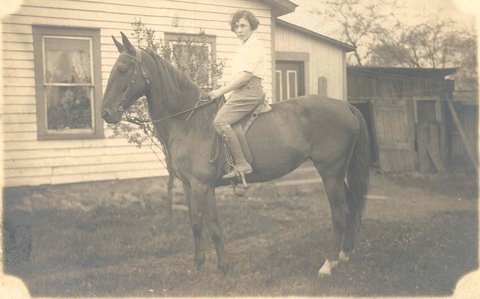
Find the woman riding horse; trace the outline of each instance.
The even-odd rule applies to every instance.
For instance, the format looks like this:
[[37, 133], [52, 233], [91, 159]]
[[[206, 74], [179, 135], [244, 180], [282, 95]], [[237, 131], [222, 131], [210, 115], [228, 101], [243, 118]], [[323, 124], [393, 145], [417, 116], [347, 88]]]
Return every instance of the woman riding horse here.
[[[369, 177], [369, 138], [366, 124], [359, 110], [345, 101], [326, 98], [316, 95], [307, 95], [272, 104], [270, 112], [260, 116], [250, 128], [246, 137], [252, 157], [251, 167], [256, 170], [245, 177], [247, 183], [263, 182], [279, 178], [294, 170], [307, 160], [311, 160], [320, 174], [331, 209], [333, 236], [325, 262], [319, 271], [319, 275], [329, 275], [340, 261], [347, 261], [354, 248], [355, 236], [365, 206]], [[169, 154], [172, 172], [182, 181], [189, 212], [195, 247], [194, 259], [198, 270], [206, 260], [203, 234], [205, 225], [209, 229], [217, 256], [218, 270], [226, 272], [230, 264], [225, 250], [223, 234], [217, 211], [215, 188], [226, 183], [222, 178], [221, 157], [216, 164], [209, 161], [213, 140], [216, 134], [213, 123], [218, 108], [216, 101], [202, 102], [200, 89], [183, 73], [155, 53], [135, 48], [122, 32], [123, 44], [112, 38], [120, 54], [112, 69], [104, 94], [101, 110], [102, 118], [112, 124], [120, 122], [125, 111], [143, 94], [147, 98], [149, 113], [157, 135]]]
[[233, 15], [230, 23], [231, 29], [241, 41], [236, 54], [233, 59], [232, 74], [232, 80], [224, 86], [210, 92], [209, 96], [213, 99], [217, 98], [229, 92], [234, 91], [226, 102], [218, 112], [214, 122], [214, 126], [216, 131], [223, 139], [227, 145], [233, 157], [235, 165], [233, 170], [221, 178], [225, 179], [231, 179], [240, 175], [244, 181], [244, 175], [253, 172], [251, 165], [246, 161], [241, 145], [232, 125], [241, 119], [255, 108], [263, 96], [264, 92], [261, 84], [263, 79], [267, 72], [266, 67], [266, 56], [264, 47], [253, 32], [258, 28], [259, 22], [252, 12], [244, 10], [240, 10]]

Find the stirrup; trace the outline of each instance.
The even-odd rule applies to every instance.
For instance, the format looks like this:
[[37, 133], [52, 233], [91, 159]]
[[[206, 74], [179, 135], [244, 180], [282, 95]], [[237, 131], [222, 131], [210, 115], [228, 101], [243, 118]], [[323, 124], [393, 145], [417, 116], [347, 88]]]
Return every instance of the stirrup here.
[[237, 167], [233, 166], [234, 168], [231, 172], [223, 176], [222, 175], [222, 179], [232, 179], [236, 177], [241, 179], [242, 182], [245, 188], [248, 188], [248, 186], [246, 182], [245, 175], [253, 172], [253, 170], [249, 170], [243, 173], [238, 170]]

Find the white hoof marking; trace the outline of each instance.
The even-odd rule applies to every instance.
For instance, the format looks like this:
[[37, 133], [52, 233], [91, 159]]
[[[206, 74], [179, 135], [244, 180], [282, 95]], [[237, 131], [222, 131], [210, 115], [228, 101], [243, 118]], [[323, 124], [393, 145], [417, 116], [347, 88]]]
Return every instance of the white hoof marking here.
[[350, 258], [349, 256], [350, 254], [346, 252], [342, 251], [341, 251], [339, 255], [339, 260], [342, 262], [348, 262]]
[[329, 276], [333, 273], [330, 272], [338, 265], [338, 261], [334, 261], [332, 262], [327, 259], [324, 264], [321, 268], [318, 273], [318, 276]]

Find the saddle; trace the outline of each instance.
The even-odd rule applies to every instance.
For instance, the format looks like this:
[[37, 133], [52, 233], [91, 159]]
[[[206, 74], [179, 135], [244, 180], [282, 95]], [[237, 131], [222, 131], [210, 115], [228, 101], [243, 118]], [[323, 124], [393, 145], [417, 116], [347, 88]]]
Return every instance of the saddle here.
[[[245, 158], [247, 162], [251, 164], [253, 160], [253, 158], [246, 138], [246, 134], [251, 126], [259, 116], [261, 114], [268, 112], [272, 109], [268, 103], [266, 99], [266, 94], [264, 94], [262, 98], [254, 109], [248, 114], [244, 117], [249, 117], [246, 123], [242, 126], [242, 121], [237, 122], [231, 126], [238, 138]], [[224, 147], [226, 152], [225, 170], [227, 173], [232, 170], [230, 166], [233, 162], [225, 143], [221, 137], [217, 133], [215, 138], [214, 138], [210, 155], [210, 159], [209, 162], [213, 164], [218, 160], [220, 149], [222, 143]], [[225, 103], [224, 99], [219, 105], [219, 109]]]

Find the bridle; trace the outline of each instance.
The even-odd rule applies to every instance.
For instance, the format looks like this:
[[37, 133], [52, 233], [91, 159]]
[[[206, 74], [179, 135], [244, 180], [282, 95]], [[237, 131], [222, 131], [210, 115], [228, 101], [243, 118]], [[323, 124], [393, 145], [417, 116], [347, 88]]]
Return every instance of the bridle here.
[[145, 80], [147, 84], [147, 88], [151, 87], [150, 86], [150, 81], [142, 63], [141, 50], [136, 47], [136, 55], [134, 56], [125, 51], [122, 52], [121, 55], [125, 55], [135, 60], [135, 64], [134, 69], [131, 80], [124, 93], [122, 99], [119, 103], [117, 107], [117, 111], [121, 113], [125, 112], [137, 99], [136, 98], [128, 100], [126, 96], [135, 82], [136, 77], [137, 73], [137, 66], [139, 67]]

